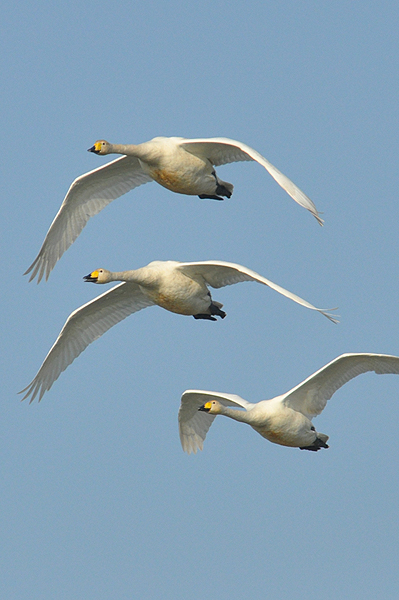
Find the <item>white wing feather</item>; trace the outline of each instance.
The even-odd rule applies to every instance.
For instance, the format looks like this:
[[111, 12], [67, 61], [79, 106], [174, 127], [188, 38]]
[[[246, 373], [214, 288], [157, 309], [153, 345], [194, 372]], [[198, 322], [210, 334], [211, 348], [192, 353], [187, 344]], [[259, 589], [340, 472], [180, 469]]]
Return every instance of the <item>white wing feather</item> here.
[[178, 417], [180, 438], [183, 450], [189, 454], [196, 453], [198, 449], [202, 450], [204, 441], [208, 431], [216, 415], [213, 415], [197, 410], [208, 401], [215, 399], [225, 406], [231, 406], [247, 408], [254, 406], [237, 395], [216, 392], [196, 390], [187, 390], [182, 394]]
[[211, 287], [218, 288], [244, 281], [255, 281], [263, 284], [299, 304], [307, 308], [318, 311], [334, 323], [338, 322], [337, 318], [325, 311], [336, 309], [321, 309], [314, 306], [305, 300], [247, 268], [238, 264], [221, 261], [202, 261], [193, 263], [180, 263], [177, 268], [186, 273], [190, 276], [201, 275], [204, 279]]
[[31, 403], [39, 393], [39, 402], [45, 392], [50, 389], [59, 376], [79, 355], [90, 344], [112, 327], [133, 313], [155, 304], [144, 295], [137, 284], [123, 282], [72, 312], [63, 327], [57, 339], [47, 355], [37, 374], [30, 384], [19, 393], [26, 392], [22, 400], [31, 395]]
[[25, 274], [32, 272], [29, 282], [37, 275], [39, 283], [44, 275], [47, 280], [56, 263], [80, 234], [90, 218], [98, 213], [112, 201], [138, 186], [151, 181], [151, 177], [144, 173], [137, 158], [129, 156], [123, 156], [111, 162], [87, 173], [77, 178], [70, 187], [60, 208], [49, 229], [38, 255]]
[[255, 161], [262, 165], [282, 188], [300, 205], [310, 211], [312, 215], [316, 218], [321, 226], [323, 222], [312, 200], [302, 191], [286, 176], [282, 173], [264, 157], [259, 153], [247, 145], [241, 142], [227, 138], [220, 138], [198, 139], [185, 139], [180, 143], [186, 150], [196, 155], [207, 158], [214, 166], [240, 161]]
[[310, 418], [320, 414], [325, 407], [327, 402], [337, 390], [354, 377], [372, 370], [378, 374], [399, 374], [399, 357], [388, 355], [361, 353], [348, 353], [340, 356], [323, 367], [281, 397], [281, 402]]

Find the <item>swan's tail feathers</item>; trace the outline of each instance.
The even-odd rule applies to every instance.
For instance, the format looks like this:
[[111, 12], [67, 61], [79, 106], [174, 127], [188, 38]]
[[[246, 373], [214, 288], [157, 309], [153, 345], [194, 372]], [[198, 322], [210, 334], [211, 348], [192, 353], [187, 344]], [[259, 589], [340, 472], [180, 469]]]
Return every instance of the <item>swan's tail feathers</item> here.
[[212, 300], [212, 305], [217, 308], [221, 309], [223, 306], [223, 304], [219, 302], [215, 301]]
[[300, 448], [301, 450], [305, 450], [314, 451], [316, 452], [322, 448], [329, 448], [329, 447], [326, 443], [329, 438], [330, 437], [326, 435], [321, 433], [317, 433], [317, 437], [315, 440], [312, 445]]

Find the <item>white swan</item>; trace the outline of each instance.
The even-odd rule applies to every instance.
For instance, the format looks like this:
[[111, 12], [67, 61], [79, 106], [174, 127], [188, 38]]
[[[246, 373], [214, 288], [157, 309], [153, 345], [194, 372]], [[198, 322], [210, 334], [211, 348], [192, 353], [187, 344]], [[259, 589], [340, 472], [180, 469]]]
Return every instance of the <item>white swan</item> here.
[[[328, 436], [316, 431], [310, 419], [321, 413], [327, 402], [338, 389], [351, 379], [365, 372], [374, 371], [379, 374], [395, 373], [399, 375], [399, 357], [388, 355], [360, 353], [358, 354], [343, 354], [323, 367], [285, 394], [253, 404], [236, 395], [200, 390], [188, 390], [183, 393], [178, 417], [180, 437], [183, 450], [189, 453], [202, 449], [206, 435], [216, 415], [224, 415], [241, 422], [248, 423], [263, 437], [276, 444], [314, 451], [327, 447]], [[232, 406], [243, 408], [244, 410], [231, 409]]]
[[209, 261], [189, 263], [181, 263], [174, 261], [154, 261], [145, 267], [134, 270], [113, 273], [104, 269], [97, 269], [83, 279], [87, 281], [101, 284], [116, 281], [124, 282], [77, 309], [70, 315], [34, 379], [22, 392], [26, 392], [24, 399], [31, 395], [31, 403], [39, 393], [39, 401], [60, 375], [86, 347], [113, 326], [131, 314], [149, 306], [156, 305], [178, 314], [191, 315], [198, 319], [216, 320], [214, 315], [224, 318], [226, 313], [220, 309], [223, 305], [212, 300], [207, 285], [217, 288], [243, 281], [256, 281], [266, 285], [290, 299], [306, 307], [320, 312], [333, 322], [338, 322], [333, 316], [259, 275], [253, 271], [237, 264], [219, 261]]
[[103, 155], [113, 153], [125, 155], [79, 177], [72, 183], [62, 204], [49, 229], [38, 255], [25, 274], [32, 272], [29, 282], [37, 275], [39, 283], [45, 274], [46, 280], [59, 259], [80, 234], [90, 218], [98, 213], [112, 201], [138, 186], [154, 180], [171, 191], [189, 195], [197, 195], [201, 198], [209, 198], [223, 200], [222, 196], [231, 197], [234, 185], [219, 180], [213, 166], [239, 161], [256, 161], [264, 167], [284, 190], [299, 204], [311, 212], [321, 225], [323, 223], [312, 201], [289, 179], [257, 152], [245, 144], [227, 138], [187, 139], [179, 137], [157, 137], [149, 141], [138, 145], [113, 145], [103, 140], [98, 141], [88, 150]]

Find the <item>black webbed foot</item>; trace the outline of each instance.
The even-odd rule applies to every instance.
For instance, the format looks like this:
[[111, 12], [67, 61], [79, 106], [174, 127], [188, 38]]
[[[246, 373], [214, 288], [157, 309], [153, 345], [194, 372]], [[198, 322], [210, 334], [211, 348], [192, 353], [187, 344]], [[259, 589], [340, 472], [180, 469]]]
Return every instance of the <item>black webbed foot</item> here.
[[214, 315], [221, 317], [223, 320], [226, 316], [226, 313], [219, 308], [218, 306], [213, 303], [212, 302], [210, 306], [211, 314]]
[[322, 448], [329, 448], [329, 446], [323, 441], [320, 438], [316, 438], [316, 439], [312, 445], [305, 447], [300, 447], [301, 450], [307, 450], [316, 452]]
[[201, 319], [214, 321], [218, 320], [216, 318], [208, 314], [196, 314], [198, 315], [193, 315], [194, 319]]
[[218, 184], [216, 189], [216, 193], [222, 196], [227, 196], [225, 197], [229, 198], [233, 195], [232, 194], [225, 186]]
[[223, 197], [216, 195], [210, 195], [202, 194], [198, 196], [201, 199], [212, 199], [220, 201], [223, 201], [224, 199]]
[[321, 449], [320, 448], [319, 446], [309, 446], [305, 447], [300, 447], [300, 450], [307, 450], [316, 452]]
[[[227, 316], [225, 312], [221, 310], [222, 304], [218, 303], [211, 302], [209, 306], [210, 314], [206, 313], [200, 313], [192, 316], [196, 319], [202, 319], [216, 321], [217, 319], [212, 315], [218, 316], [223, 319]], [[210, 292], [208, 290], [208, 296], [211, 298]]]

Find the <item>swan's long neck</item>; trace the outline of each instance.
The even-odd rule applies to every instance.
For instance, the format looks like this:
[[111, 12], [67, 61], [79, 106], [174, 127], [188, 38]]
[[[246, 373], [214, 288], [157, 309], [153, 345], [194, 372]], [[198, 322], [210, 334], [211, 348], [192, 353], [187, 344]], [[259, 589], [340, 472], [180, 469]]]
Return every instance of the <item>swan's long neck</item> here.
[[109, 144], [109, 153], [113, 153], [125, 155], [138, 157], [139, 159], [143, 154], [143, 150], [139, 147], [142, 145], [126, 144]]
[[251, 419], [249, 413], [245, 410], [234, 409], [223, 405], [220, 405], [218, 409], [218, 414], [226, 416], [240, 422], [246, 423], [250, 424]]
[[134, 270], [130, 270], [118, 272], [111, 272], [109, 276], [111, 281], [117, 281], [132, 282], [136, 283], [140, 285], [150, 285], [153, 281], [152, 272], [142, 268]]

